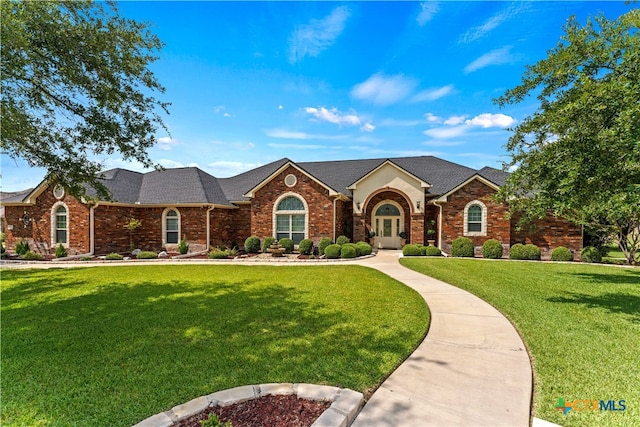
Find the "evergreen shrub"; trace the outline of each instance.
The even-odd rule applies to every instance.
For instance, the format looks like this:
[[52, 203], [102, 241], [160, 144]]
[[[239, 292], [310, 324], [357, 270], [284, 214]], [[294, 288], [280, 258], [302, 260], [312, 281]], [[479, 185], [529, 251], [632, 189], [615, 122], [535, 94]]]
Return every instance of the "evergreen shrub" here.
[[337, 259], [340, 257], [341, 253], [341, 245], [335, 244], [330, 244], [324, 249], [324, 253], [327, 259]]
[[466, 237], [459, 237], [452, 242], [451, 255], [454, 257], [475, 257], [474, 245], [472, 240]]
[[56, 247], [55, 253], [55, 257], [58, 258], [62, 258], [67, 257], [68, 254], [66, 250], [61, 243]]
[[404, 256], [421, 256], [422, 252], [421, 248], [414, 244], [407, 244], [403, 247], [402, 252]]
[[568, 248], [561, 246], [556, 248], [552, 251], [551, 256], [552, 261], [565, 261], [563, 262], [573, 261], [573, 254]]
[[357, 247], [355, 244], [347, 243], [348, 244], [341, 245], [340, 253], [340, 257], [346, 259], [351, 258], [355, 258], [358, 256], [357, 251]]
[[426, 256], [441, 256], [442, 254], [441, 250], [438, 248], [434, 246], [426, 246], [425, 248], [424, 246]]
[[363, 241], [360, 241], [355, 244], [359, 248], [361, 256], [363, 256], [370, 255], [373, 251], [373, 249], [371, 245]]
[[345, 244], [346, 243], [350, 243], [350, 239], [347, 237], [343, 235], [340, 235], [336, 240], [336, 244], [341, 245]]
[[325, 253], [325, 248], [330, 245], [334, 243], [333, 242], [330, 238], [326, 237], [322, 237], [320, 240], [318, 245], [319, 255], [324, 255]]
[[262, 252], [267, 253], [267, 249], [277, 240], [276, 238], [269, 236], [271, 237], [266, 237], [263, 239], [262, 248]]
[[292, 253], [294, 249], [294, 243], [292, 239], [288, 238], [281, 238], [278, 243], [281, 247], [285, 249], [285, 253], [288, 254]]
[[259, 237], [255, 236], [250, 236], [245, 240], [244, 244], [244, 248], [245, 252], [250, 253], [256, 253], [260, 252], [261, 246]]
[[503, 249], [502, 245], [498, 240], [494, 239], [489, 239], [485, 241], [482, 247], [482, 254], [484, 258], [493, 259], [498, 259], [502, 258], [503, 254]]
[[600, 251], [596, 247], [592, 246], [587, 246], [582, 249], [580, 254], [580, 258], [583, 262], [592, 263], [598, 263], [602, 262], [602, 256]]
[[313, 240], [309, 239], [303, 239], [299, 244], [298, 251], [299, 249], [300, 254], [305, 255], [310, 255], [313, 253], [314, 245]]

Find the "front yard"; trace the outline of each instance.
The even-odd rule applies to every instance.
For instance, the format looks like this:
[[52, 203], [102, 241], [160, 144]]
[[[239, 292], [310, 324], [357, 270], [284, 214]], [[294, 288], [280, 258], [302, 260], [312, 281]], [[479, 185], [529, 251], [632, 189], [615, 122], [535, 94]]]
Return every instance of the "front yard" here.
[[358, 266], [287, 266], [153, 265], [44, 270], [2, 271], [1, 295], [1, 336], [2, 400], [0, 424], [4, 426], [129, 426], [149, 416], [201, 395], [241, 385], [276, 382], [305, 382], [347, 387], [366, 393], [382, 381], [422, 340], [430, 318], [423, 300], [416, 292], [376, 271]]
[[[592, 265], [431, 258], [427, 259], [403, 258], [401, 263], [407, 267], [467, 290], [490, 303], [507, 316], [519, 331], [531, 354], [535, 376], [534, 395], [534, 416], [566, 426], [637, 426], [640, 413], [640, 269]], [[614, 401], [620, 410], [619, 400], [625, 400], [626, 409], [622, 411], [584, 410], [584, 401], [565, 415], [554, 407], [560, 398], [565, 400]]]

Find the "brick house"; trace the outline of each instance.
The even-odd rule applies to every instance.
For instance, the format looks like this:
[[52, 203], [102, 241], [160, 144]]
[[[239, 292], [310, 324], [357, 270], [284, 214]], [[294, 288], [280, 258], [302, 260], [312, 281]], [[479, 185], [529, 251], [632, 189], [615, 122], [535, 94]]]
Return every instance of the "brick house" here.
[[[68, 249], [69, 254], [104, 254], [112, 252], [128, 252], [132, 237], [135, 246], [144, 250], [172, 250], [183, 236], [188, 240], [192, 251], [214, 245], [242, 244], [250, 235], [292, 238], [296, 243], [305, 238], [317, 241], [323, 237], [349, 236], [353, 241], [366, 240], [371, 230], [377, 234], [375, 244], [380, 248], [399, 248], [403, 242], [425, 244], [431, 239], [447, 253], [454, 239], [461, 236], [471, 237], [478, 250], [488, 238], [498, 239], [506, 249], [516, 243], [534, 243], [541, 248], [544, 257], [554, 248], [562, 245], [578, 253], [582, 245], [582, 229], [568, 221], [550, 216], [535, 224], [535, 231], [516, 229], [515, 220], [505, 219], [506, 207], [493, 201], [491, 197], [504, 182], [508, 174], [492, 168], [473, 169], [430, 156], [384, 159], [370, 159], [297, 163], [285, 158], [230, 178], [216, 178], [195, 167], [140, 173], [122, 169], [113, 169], [103, 173], [102, 182], [111, 190], [113, 201], [79, 200], [65, 193], [64, 189], [46, 181], [34, 189], [13, 193], [3, 193], [0, 203], [4, 209], [3, 226], [9, 251], [21, 240], [29, 241], [31, 249], [50, 254], [60, 242]], [[131, 233], [124, 226], [133, 217], [143, 224]]]

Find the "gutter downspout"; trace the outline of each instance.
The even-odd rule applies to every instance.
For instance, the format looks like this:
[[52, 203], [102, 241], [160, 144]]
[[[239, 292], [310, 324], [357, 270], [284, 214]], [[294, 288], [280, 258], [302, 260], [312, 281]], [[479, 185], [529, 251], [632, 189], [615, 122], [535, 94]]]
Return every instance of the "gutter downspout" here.
[[338, 196], [334, 198], [333, 203], [333, 234], [332, 239], [335, 243], [336, 235], [336, 222], [337, 212], [336, 214], [337, 208], [337, 201], [339, 196]]
[[95, 215], [94, 211], [97, 206], [98, 208], [99, 202], [94, 203], [90, 208], [90, 222], [89, 226], [90, 250], [88, 255], [94, 255], [95, 251]]
[[434, 200], [433, 204], [439, 207], [438, 229], [438, 242], [437, 247], [441, 249], [442, 249], [442, 222], [443, 210], [443, 206], [437, 203], [439, 202], [435, 201]]
[[215, 206], [211, 204], [206, 213], [206, 249], [207, 253], [209, 251], [210, 235], [210, 212], [214, 210]]

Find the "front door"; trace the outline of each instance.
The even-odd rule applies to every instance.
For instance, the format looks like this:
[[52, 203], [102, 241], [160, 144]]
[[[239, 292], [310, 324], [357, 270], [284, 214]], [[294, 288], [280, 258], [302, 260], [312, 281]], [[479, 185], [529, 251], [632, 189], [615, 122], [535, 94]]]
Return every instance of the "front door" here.
[[401, 239], [399, 235], [401, 231], [402, 218], [400, 209], [393, 204], [387, 202], [377, 207], [374, 211], [373, 223], [376, 234], [376, 243], [379, 248], [401, 248]]

